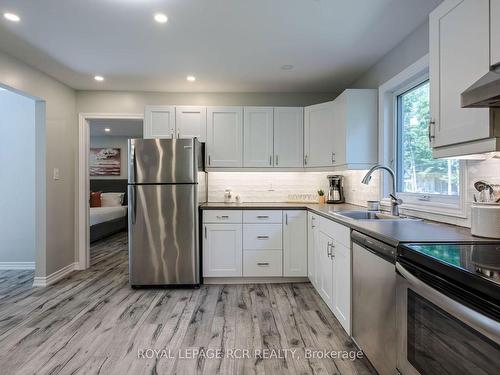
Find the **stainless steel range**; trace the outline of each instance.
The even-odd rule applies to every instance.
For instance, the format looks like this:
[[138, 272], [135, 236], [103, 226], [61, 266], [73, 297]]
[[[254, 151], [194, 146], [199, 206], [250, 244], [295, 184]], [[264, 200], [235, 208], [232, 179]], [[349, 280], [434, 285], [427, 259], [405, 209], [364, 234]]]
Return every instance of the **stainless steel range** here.
[[500, 243], [495, 243], [437, 243], [399, 245], [396, 266], [397, 273], [396, 314], [397, 348], [397, 368], [403, 374], [498, 374], [500, 367], [500, 285], [497, 272], [500, 268]]

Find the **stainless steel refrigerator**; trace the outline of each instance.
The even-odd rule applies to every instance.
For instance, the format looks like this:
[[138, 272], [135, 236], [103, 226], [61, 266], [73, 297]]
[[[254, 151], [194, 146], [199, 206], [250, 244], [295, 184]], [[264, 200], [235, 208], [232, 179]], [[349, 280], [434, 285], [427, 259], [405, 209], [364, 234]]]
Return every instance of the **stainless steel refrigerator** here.
[[204, 145], [195, 139], [129, 139], [128, 193], [129, 231], [129, 259], [130, 285], [138, 286], [196, 285], [200, 283], [199, 209], [199, 204], [206, 201], [206, 174], [204, 170]]

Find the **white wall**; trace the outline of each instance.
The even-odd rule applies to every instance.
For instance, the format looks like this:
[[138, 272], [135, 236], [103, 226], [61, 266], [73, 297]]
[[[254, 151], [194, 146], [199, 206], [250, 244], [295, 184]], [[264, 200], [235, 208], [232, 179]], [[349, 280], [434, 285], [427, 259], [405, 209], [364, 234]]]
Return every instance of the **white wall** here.
[[[73, 263], [75, 259], [75, 176], [77, 133], [77, 119], [75, 109], [75, 91], [51, 77], [0, 51], [0, 83], [43, 100], [46, 104], [45, 119], [46, 207], [46, 239], [44, 243], [45, 251], [37, 255], [37, 263], [36, 276], [45, 276], [54, 272], [69, 264]], [[60, 174], [60, 180], [52, 180], [52, 172], [55, 167], [59, 168]]]
[[149, 92], [128, 92], [106, 91], [77, 91], [77, 111], [80, 113], [118, 113], [139, 114], [144, 113], [144, 105], [237, 105], [260, 106], [302, 106], [319, 103], [331, 100], [338, 95], [334, 93], [171, 93]]
[[426, 21], [412, 33], [374, 65], [364, 74], [360, 77], [352, 84], [352, 88], [377, 88], [382, 84], [387, 81], [429, 52], [429, 23]]
[[90, 179], [127, 179], [128, 177], [127, 161], [128, 145], [128, 137], [115, 137], [98, 136], [90, 138], [90, 148], [120, 148], [121, 162], [121, 172], [120, 176], [90, 176]]
[[0, 92], [0, 181], [0, 263], [10, 262], [35, 262], [35, 100], [5, 90]]

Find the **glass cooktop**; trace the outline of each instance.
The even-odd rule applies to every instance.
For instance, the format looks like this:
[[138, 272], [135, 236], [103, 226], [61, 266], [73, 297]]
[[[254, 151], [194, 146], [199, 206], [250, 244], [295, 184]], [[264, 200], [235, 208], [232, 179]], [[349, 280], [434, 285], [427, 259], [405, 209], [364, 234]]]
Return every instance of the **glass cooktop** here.
[[438, 243], [434, 244], [406, 244], [404, 246], [412, 250], [433, 258], [439, 261], [474, 273], [479, 272], [487, 276], [489, 272], [493, 278], [500, 274], [500, 243], [479, 243], [471, 244], [449, 243]]

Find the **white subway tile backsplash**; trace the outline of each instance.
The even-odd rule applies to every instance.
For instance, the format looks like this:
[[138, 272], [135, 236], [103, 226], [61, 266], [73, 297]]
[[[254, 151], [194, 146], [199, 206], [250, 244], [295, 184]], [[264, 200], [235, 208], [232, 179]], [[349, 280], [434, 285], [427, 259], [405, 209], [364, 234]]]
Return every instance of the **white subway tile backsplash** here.
[[320, 189], [326, 191], [328, 184], [326, 176], [332, 173], [324, 172], [210, 172], [208, 175], [208, 202], [224, 202], [224, 190], [230, 188], [233, 192], [233, 202], [236, 195], [240, 195], [242, 202], [287, 202], [289, 194], [314, 194]]
[[[344, 174], [344, 191], [346, 202], [357, 205], [366, 206], [366, 200], [379, 200], [379, 192], [380, 172], [375, 172], [372, 179], [368, 185], [362, 185], [361, 181], [367, 170], [351, 170], [338, 172], [208, 172], [208, 202], [224, 202], [224, 189], [230, 188], [233, 192], [233, 202], [236, 195], [240, 195], [242, 202], [287, 202], [289, 194], [314, 194], [320, 189], [327, 191], [328, 185], [327, 176], [331, 174]], [[476, 192], [473, 185], [477, 180], [483, 180], [493, 184], [500, 184], [500, 159], [492, 159], [484, 161], [466, 161], [468, 179], [467, 184], [466, 199], [469, 205], [473, 200], [473, 196]], [[410, 214], [427, 219], [446, 222], [452, 224], [470, 227], [470, 209], [467, 209], [468, 218], [461, 218], [416, 212]]]

